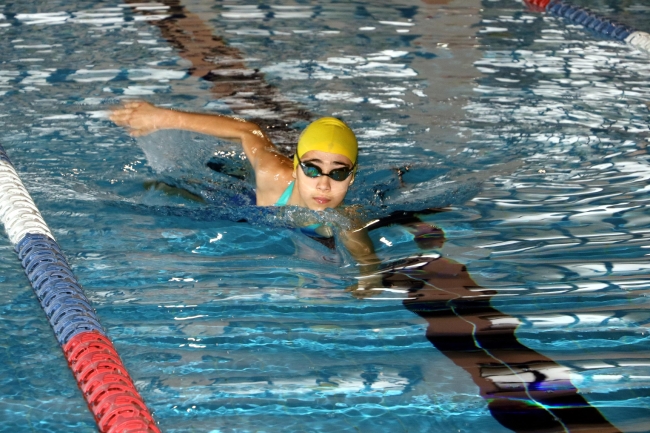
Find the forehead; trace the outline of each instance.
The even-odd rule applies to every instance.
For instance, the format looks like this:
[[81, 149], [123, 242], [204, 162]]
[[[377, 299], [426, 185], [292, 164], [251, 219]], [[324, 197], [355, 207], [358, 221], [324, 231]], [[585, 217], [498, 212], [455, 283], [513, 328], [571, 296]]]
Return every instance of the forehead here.
[[309, 161], [318, 160], [324, 164], [335, 165], [341, 165], [352, 166], [353, 164], [351, 160], [345, 156], [339, 154], [326, 152], [315, 150], [311, 150], [302, 155], [301, 160], [304, 161]]

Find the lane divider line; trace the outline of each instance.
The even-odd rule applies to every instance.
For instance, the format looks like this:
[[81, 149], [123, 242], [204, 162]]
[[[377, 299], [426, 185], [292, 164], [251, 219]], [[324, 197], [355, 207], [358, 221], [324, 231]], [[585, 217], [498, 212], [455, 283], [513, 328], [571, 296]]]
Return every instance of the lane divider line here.
[[90, 410], [93, 414], [100, 432], [105, 433], [161, 433], [128, 373], [110, 339], [106, 334], [97, 315], [50, 230], [10, 161], [4, 149], [0, 145], [0, 219], [10, 240], [16, 251], [30, 283], [46, 315]]
[[618, 40], [626, 43], [632, 47], [650, 54], [650, 34], [641, 31], [637, 31], [627, 26], [599, 16], [585, 8], [568, 4], [561, 0], [525, 0], [527, 4], [535, 9], [542, 10], [554, 15], [564, 18], [573, 23], [581, 25], [588, 29], [604, 36]]

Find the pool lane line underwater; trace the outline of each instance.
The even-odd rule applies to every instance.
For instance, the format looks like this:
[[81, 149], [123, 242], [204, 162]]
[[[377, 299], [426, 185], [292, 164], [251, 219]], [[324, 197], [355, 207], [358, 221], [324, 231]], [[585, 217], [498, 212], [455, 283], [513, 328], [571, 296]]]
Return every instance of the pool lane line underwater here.
[[[571, 370], [521, 343], [515, 334], [519, 321], [491, 306], [491, 299], [496, 292], [478, 285], [470, 275], [465, 265], [435, 253], [424, 253], [391, 263], [379, 271], [382, 277], [382, 286], [398, 289], [408, 294], [402, 303], [405, 308], [424, 319], [428, 325], [425, 334], [428, 341], [451, 361], [471, 376], [494, 419], [513, 432], [530, 432], [533, 425], [536, 432], [558, 432], [597, 431], [601, 433], [621, 433], [603, 415], [584, 398], [570, 380]], [[435, 244], [439, 250], [445, 242], [444, 231], [421, 221], [418, 215], [435, 212], [431, 210], [426, 212], [397, 212], [368, 226], [370, 230], [393, 224], [399, 224], [414, 234], [414, 241], [422, 251], [431, 251]]]
[[[223, 101], [235, 115], [240, 115], [261, 126], [274, 142], [287, 156], [291, 156], [298, 137], [298, 131], [292, 125], [298, 122], [308, 122], [315, 116], [293, 101], [281, 95], [276, 87], [266, 82], [264, 73], [256, 69], [251, 69], [246, 63], [246, 56], [238, 48], [228, 45], [226, 40], [215, 34], [214, 27], [201, 16], [192, 12], [178, 0], [159, 0], [156, 9], [145, 7], [141, 0], [124, 0], [125, 4], [131, 6], [133, 14], [151, 18], [156, 18], [162, 12], [169, 17], [162, 19], [147, 19], [149, 24], [158, 28], [162, 36], [176, 51], [179, 56], [190, 62], [191, 66], [187, 69], [189, 75], [211, 83], [210, 91], [214, 97]], [[250, 114], [251, 106], [263, 114]]]
[[640, 31], [635, 30], [627, 26], [599, 16], [585, 8], [570, 5], [560, 0], [525, 0], [526, 3], [536, 9], [564, 18], [573, 23], [581, 25], [590, 30], [602, 36], [614, 39], [625, 43], [639, 50], [650, 54], [650, 34]]
[[4, 148], [0, 145], [0, 218], [11, 243], [17, 252], [28, 279], [47, 317], [80, 389], [101, 433], [159, 433], [160, 431], [128, 373], [110, 339], [106, 334], [95, 311], [91, 305], [55, 239], [6, 154]]

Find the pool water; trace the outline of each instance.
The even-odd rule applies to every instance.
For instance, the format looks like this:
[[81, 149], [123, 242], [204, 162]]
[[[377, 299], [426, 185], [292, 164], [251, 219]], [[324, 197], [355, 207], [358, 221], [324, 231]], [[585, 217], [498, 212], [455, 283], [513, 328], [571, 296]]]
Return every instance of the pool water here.
[[[490, 367], [480, 357], [463, 367], [462, 351], [444, 350], [430, 331], [447, 322], [420, 316], [398, 288], [359, 300], [348, 292], [359, 271], [345, 250], [329, 248], [291, 228], [294, 211], [253, 207], [251, 177], [237, 145], [174, 130], [135, 140], [106, 119], [107, 110], [125, 99], [139, 98], [178, 109], [241, 115], [263, 121], [288, 155], [299, 130], [314, 116], [333, 115], [344, 118], [360, 136], [360, 169], [347, 203], [362, 205], [369, 219], [384, 218], [394, 212], [444, 208], [441, 212], [419, 214], [421, 219], [445, 230], [442, 248], [420, 249], [408, 229], [396, 223], [370, 231], [379, 256], [389, 264], [420, 254], [440, 254], [450, 263], [464, 265], [475, 284], [490, 291], [488, 308], [495, 329], [515, 329], [519, 350], [547, 360], [546, 380], [573, 389], [621, 432], [644, 432], [650, 420], [649, 304], [647, 183], [650, 163], [650, 56], [560, 20], [530, 11], [519, 1], [291, 1], [249, 2], [190, 0], [174, 5], [96, 1], [29, 1], [0, 4], [0, 139], [78, 276], [137, 386], [164, 432], [423, 432], [511, 432], [490, 411], [490, 400], [476, 383], [493, 382], [507, 390], [517, 367], [504, 360], [501, 371], [478, 379], [472, 372]], [[92, 432], [97, 429], [7, 238], [0, 242], [0, 431]], [[650, 16], [650, 0], [574, 2], [646, 33]], [[195, 38], [196, 46], [212, 46], [214, 57], [192, 58], [195, 47], [167, 41], [176, 27], [159, 25], [168, 14], [172, 23], [193, 23], [225, 41]]]

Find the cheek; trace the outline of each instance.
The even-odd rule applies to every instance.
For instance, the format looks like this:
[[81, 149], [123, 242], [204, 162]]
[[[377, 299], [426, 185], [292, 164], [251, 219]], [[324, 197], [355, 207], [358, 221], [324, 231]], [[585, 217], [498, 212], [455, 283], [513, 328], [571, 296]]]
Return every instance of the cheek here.
[[334, 186], [337, 190], [338, 191], [339, 190], [345, 193], [347, 192], [352, 182], [350, 181], [352, 180], [346, 180], [342, 182], [337, 182]]
[[300, 197], [303, 202], [307, 202], [311, 196], [312, 196], [315, 191], [313, 187], [307, 182], [304, 182], [297, 185], [298, 193]]
[[346, 195], [348, 190], [349, 184], [345, 182], [332, 188], [332, 193], [342, 201]]
[[334, 188], [332, 189], [338, 194], [345, 196], [348, 190], [348, 185], [346, 184], [342, 184], [341, 186], [337, 186]]

